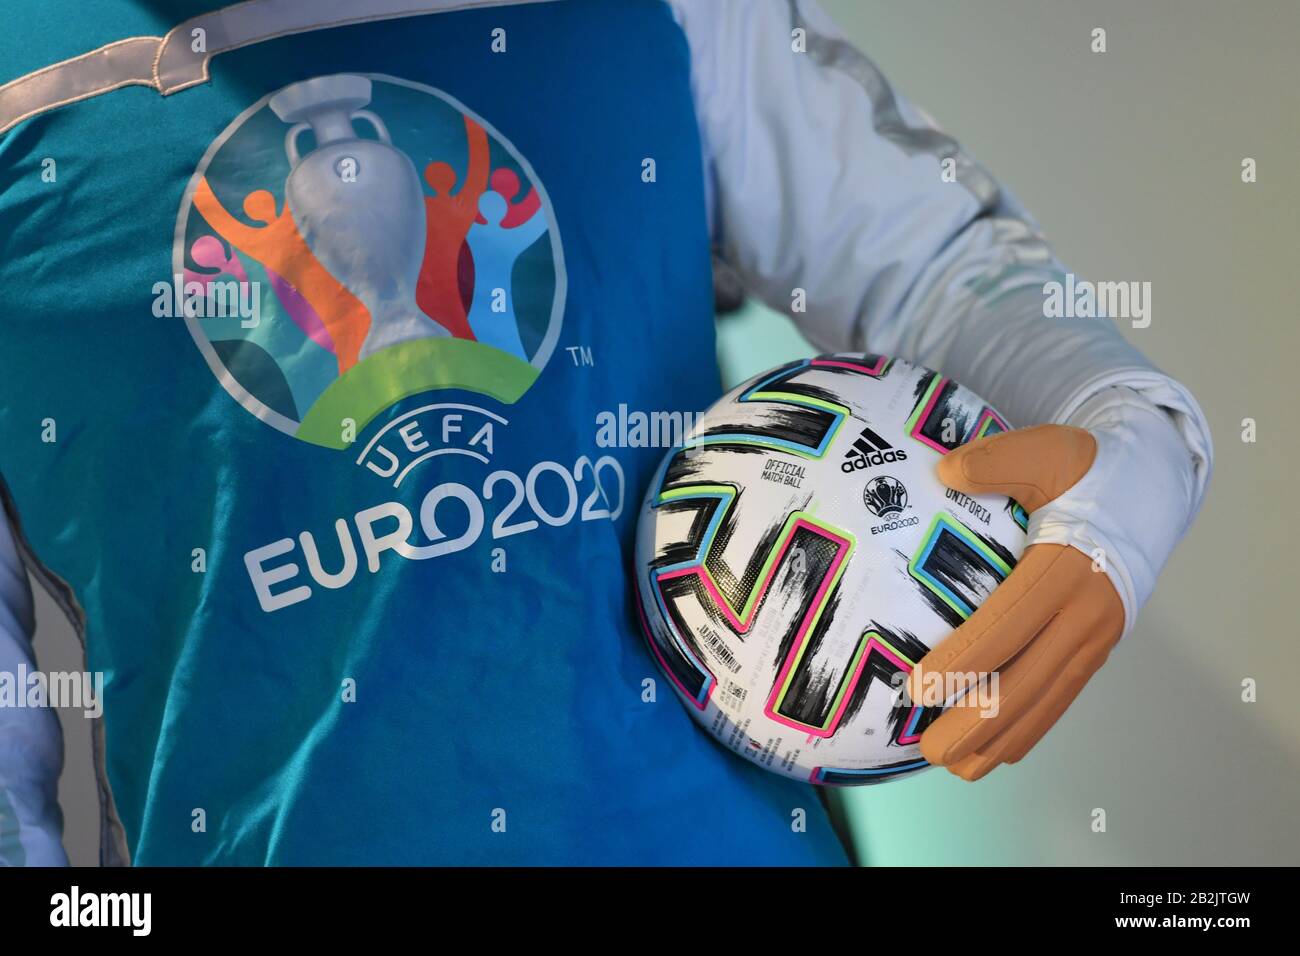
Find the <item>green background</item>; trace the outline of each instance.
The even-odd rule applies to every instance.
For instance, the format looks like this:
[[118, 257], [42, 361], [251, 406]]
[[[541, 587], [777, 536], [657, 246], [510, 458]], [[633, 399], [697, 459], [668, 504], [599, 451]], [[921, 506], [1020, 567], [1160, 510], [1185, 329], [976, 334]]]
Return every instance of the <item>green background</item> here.
[[[1133, 631], [1058, 724], [1025, 760], [971, 785], [939, 769], [876, 787], [840, 791], [859, 854], [867, 864], [1144, 865], [1293, 864], [1300, 860], [1300, 706], [1290, 680], [1300, 672], [1300, 647], [1293, 600], [1297, 435], [1291, 392], [1300, 340], [1295, 279], [1300, 248], [1300, 196], [1295, 173], [1300, 147], [1299, 5], [1292, 2], [1215, 3], [1208, 0], [1094, 0], [1086, 5], [1022, 0], [824, 0], [823, 7], [901, 90], [956, 137], [1035, 213], [1066, 265], [1083, 278], [1152, 282], [1153, 324], [1125, 334], [1160, 366], [1192, 389], [1210, 419], [1217, 467], [1207, 503]], [[754, 306], [720, 322], [719, 352], [728, 384], [812, 349], [784, 317]], [[1242, 184], [1239, 165], [1247, 155], [1258, 162], [1259, 182]], [[1107, 29], [1108, 52], [1090, 53], [1091, 30]], [[1242, 442], [1242, 419], [1258, 420], [1258, 442]], [[1244, 678], [1257, 681], [1258, 702], [1242, 702]], [[1106, 832], [1091, 829], [1095, 808], [1106, 811]]]

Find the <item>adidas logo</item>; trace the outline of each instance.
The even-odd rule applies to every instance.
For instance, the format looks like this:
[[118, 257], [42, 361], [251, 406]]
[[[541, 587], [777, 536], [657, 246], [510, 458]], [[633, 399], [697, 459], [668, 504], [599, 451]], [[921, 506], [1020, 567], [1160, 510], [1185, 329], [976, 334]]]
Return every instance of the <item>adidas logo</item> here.
[[904, 461], [908, 458], [906, 451], [894, 448], [869, 427], [864, 427], [846, 455], [841, 467], [844, 472], [850, 474], [858, 470], [862, 470], [881, 464]]

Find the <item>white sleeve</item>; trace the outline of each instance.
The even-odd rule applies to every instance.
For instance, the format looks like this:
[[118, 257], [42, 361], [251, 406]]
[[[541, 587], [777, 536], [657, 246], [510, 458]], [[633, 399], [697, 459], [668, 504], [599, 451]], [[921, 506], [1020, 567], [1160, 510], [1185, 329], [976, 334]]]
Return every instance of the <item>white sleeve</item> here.
[[[12, 865], [53, 866], [68, 865], [61, 843], [62, 818], [57, 798], [57, 785], [63, 758], [62, 736], [56, 713], [48, 707], [11, 707], [0, 702], [0, 866]], [[0, 680], [8, 680], [14, 694], [25, 692], [17, 683], [19, 674], [36, 669], [32, 647], [34, 615], [30, 586], [5, 511], [0, 508]]]
[[[1183, 528], [1198, 511], [1209, 480], [1212, 454], [1208, 424], [1191, 394], [1127, 343], [1110, 319], [1045, 318], [1044, 283], [1063, 280], [1065, 272], [1030, 216], [958, 145], [894, 90], [874, 65], [846, 39], [812, 0], [669, 0], [692, 51], [693, 88], [704, 144], [711, 222], [716, 250], [741, 276], [751, 294], [792, 317], [818, 348], [888, 353], [942, 371], [981, 394], [1017, 426], [1069, 422], [1090, 398], [1117, 385], [1135, 391], [1166, 414], [1186, 446], [1168, 466], [1189, 476], [1192, 503]], [[806, 295], [806, 312], [791, 313], [796, 288]], [[956, 179], [944, 181], [945, 160]]]

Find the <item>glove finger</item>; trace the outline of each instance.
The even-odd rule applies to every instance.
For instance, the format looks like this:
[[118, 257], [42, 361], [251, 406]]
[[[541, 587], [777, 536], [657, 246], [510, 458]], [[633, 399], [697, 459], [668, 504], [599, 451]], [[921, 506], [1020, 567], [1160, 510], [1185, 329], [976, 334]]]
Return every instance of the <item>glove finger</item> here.
[[1087, 576], [1081, 579], [1076, 595], [1067, 612], [1075, 623], [1079, 636], [1075, 655], [1055, 678], [1034, 700], [1033, 704], [984, 749], [996, 748], [1004, 762], [1015, 762], [1022, 758], [1057, 721], [1087, 682], [1105, 662], [1122, 636], [1125, 618], [1122, 602], [1106, 574], [1090, 570]]
[[1060, 674], [1068, 672], [1083, 649], [1097, 642], [1108, 648], [1119, 639], [1123, 625], [1123, 607], [1107, 576], [1092, 571], [1088, 557], [1073, 549], [1067, 549], [1060, 562], [1068, 566], [1068, 580], [1062, 581], [1068, 589], [1055, 595], [1056, 601], [1066, 604], [1018, 655], [997, 668], [997, 711], [991, 716], [979, 707], [952, 707], [925, 732], [935, 738], [927, 743], [923, 736], [922, 751], [930, 761], [948, 766], [979, 750], [986, 750], [995, 737], [1021, 720], [1051, 692], [1050, 688]]
[[945, 769], [967, 781], [978, 780], [1003, 763], [1010, 764], [1018, 762], [1039, 742], [1070, 706], [1096, 671], [1103, 665], [1113, 644], [1100, 642], [1079, 653], [1057, 677], [1048, 690], [1028, 711], [979, 750], [949, 764]]
[[1049, 731], [1073, 702], [1086, 684], [1107, 660], [1114, 643], [1100, 643], [1080, 653], [1061, 674], [1041, 699], [1014, 724], [1005, 731], [1004, 739], [995, 740], [989, 749], [995, 748], [1002, 762], [1015, 763], [1021, 760]]
[[1045, 544], [1029, 546], [1012, 572], [965, 622], [921, 659], [909, 677], [907, 688], [912, 701], [926, 702], [925, 688], [932, 679], [929, 675], [995, 671], [1021, 651], [1061, 608], [1063, 602], [1077, 585], [1078, 563], [1071, 555], [1082, 558], [1089, 569], [1086, 556], [1066, 546]]
[[[996, 685], [985, 685], [985, 695], [991, 689], [996, 689], [996, 698], [991, 700], [967, 695], [969, 700], [957, 702], [947, 710], [924, 732], [920, 743], [923, 756], [934, 765], [951, 766], [982, 750], [1001, 732], [1011, 726], [1040, 699], [1039, 695], [1078, 651], [1069, 615], [1064, 612], [1055, 616], [1022, 653], [998, 671]], [[988, 671], [977, 675], [986, 680]]]
[[942, 459], [937, 466], [938, 476], [945, 485], [968, 494], [999, 494], [1012, 497], [1031, 513], [1056, 498], [1078, 482], [1091, 467], [1096, 455], [1097, 445], [1092, 435], [1083, 429], [1058, 425], [1042, 425], [975, 440], [954, 450]]
[[1091, 648], [1080, 653], [1053, 682], [1046, 693], [1023, 714], [980, 749], [946, 765], [946, 771], [971, 782], [982, 778], [1002, 763], [1018, 763], [1047, 734], [1079, 695], [1083, 688], [1109, 657], [1111, 645], [1101, 645], [1101, 649]]
[[949, 772], [969, 782], [977, 781], [1001, 764], [999, 760], [982, 752], [976, 752], [946, 767]]

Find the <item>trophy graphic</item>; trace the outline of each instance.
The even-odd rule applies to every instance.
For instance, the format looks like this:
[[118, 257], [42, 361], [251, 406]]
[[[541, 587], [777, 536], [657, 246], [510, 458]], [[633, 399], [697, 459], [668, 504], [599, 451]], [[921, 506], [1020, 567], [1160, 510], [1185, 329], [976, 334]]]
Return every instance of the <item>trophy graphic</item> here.
[[[372, 82], [364, 76], [342, 74], [314, 78], [290, 85], [272, 97], [268, 105], [281, 121], [292, 125], [285, 136], [285, 149], [291, 168], [285, 187], [286, 201], [297, 227], [319, 262], [369, 309], [372, 324], [359, 354], [362, 359], [383, 348], [419, 338], [449, 335], [444, 328], [424, 315], [415, 302], [422, 261], [425, 233], [423, 193], [416, 169], [405, 154], [393, 146], [387, 127], [376, 113], [364, 108], [371, 102]], [[364, 120], [372, 126], [379, 140], [359, 138], [353, 123]], [[304, 156], [299, 149], [300, 136], [309, 129], [314, 134], [315, 146]]]

